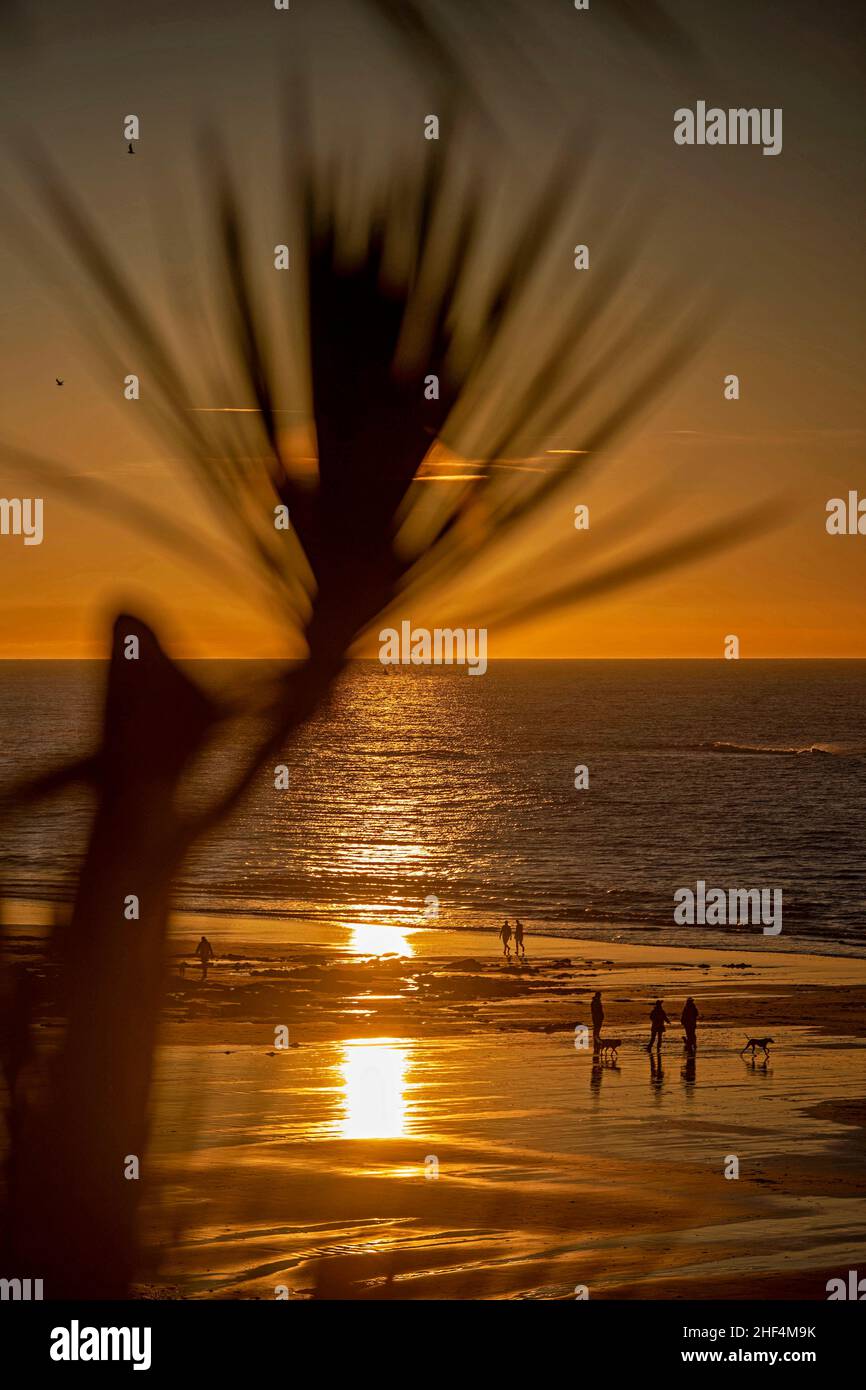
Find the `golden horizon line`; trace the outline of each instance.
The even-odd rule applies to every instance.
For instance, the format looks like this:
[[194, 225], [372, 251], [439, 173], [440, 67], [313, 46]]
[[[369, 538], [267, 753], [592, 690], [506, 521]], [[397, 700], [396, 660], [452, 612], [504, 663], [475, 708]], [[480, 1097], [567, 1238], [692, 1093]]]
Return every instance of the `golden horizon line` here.
[[[720, 656], [609, 656], [538, 655], [526, 656], [487, 657], [488, 664], [515, 662], [648, 662], [658, 661], [673, 662], [722, 662], [726, 665], [737, 664]], [[304, 655], [288, 656], [283, 653], [248, 656], [226, 654], [217, 656], [187, 655], [181, 651], [169, 650], [168, 654], [173, 660], [194, 661], [243, 661], [302, 662], [307, 659]], [[866, 654], [849, 654], [830, 655], [742, 656], [736, 659], [737, 663], [847, 661], [866, 662]], [[56, 662], [65, 661], [109, 662], [110, 655], [88, 656], [55, 656], [41, 655], [0, 656], [0, 666], [4, 663], [31, 661]], [[376, 655], [359, 655], [346, 657], [346, 663], [374, 662], [382, 664]], [[406, 670], [414, 669], [411, 663], [407, 663]], [[420, 671], [426, 668], [426, 663], [417, 667]]]

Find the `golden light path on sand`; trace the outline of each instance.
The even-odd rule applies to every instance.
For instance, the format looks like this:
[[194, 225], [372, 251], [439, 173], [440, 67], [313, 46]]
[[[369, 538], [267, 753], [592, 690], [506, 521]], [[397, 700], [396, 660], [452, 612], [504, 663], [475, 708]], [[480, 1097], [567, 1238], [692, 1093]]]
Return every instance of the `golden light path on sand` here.
[[343, 1114], [339, 1124], [339, 1136], [350, 1139], [379, 1139], [404, 1137], [406, 1120], [406, 1096], [407, 1048], [390, 1039], [355, 1039], [343, 1043], [340, 1067]]
[[406, 930], [390, 925], [381, 925], [374, 922], [366, 923], [353, 923], [344, 924], [349, 927], [350, 935], [348, 946], [353, 953], [362, 955], [377, 956], [393, 954], [408, 957], [414, 956], [415, 952], [411, 942], [411, 929]]

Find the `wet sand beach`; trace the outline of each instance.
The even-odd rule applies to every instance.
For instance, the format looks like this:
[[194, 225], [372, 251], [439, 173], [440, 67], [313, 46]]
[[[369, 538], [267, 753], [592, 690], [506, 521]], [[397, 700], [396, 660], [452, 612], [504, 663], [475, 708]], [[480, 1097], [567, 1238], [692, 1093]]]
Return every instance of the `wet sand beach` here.
[[[145, 1202], [144, 1235], [154, 1263], [138, 1287], [143, 1296], [217, 1297], [572, 1298], [583, 1285], [591, 1298], [826, 1298], [825, 1284], [866, 1257], [863, 1066], [866, 1049], [866, 962], [758, 951], [622, 946], [528, 938], [529, 957], [519, 968], [497, 956], [495, 935], [419, 930], [402, 943], [412, 954], [367, 956], [356, 941], [338, 949], [320, 928], [280, 951], [221, 953], [204, 986], [193, 971], [171, 979], [161, 1051], [149, 1166], [166, 1182], [159, 1206]], [[595, 1061], [574, 1030], [588, 1022], [593, 990], [603, 991], [606, 1034], [624, 1039], [616, 1060]], [[660, 1057], [646, 1052], [649, 1008], [661, 996], [672, 1020]], [[693, 995], [701, 1014], [697, 1056], [687, 1058], [678, 1021], [685, 995]], [[774, 1036], [769, 1062], [738, 1055], [749, 1034]], [[289, 1047], [275, 1046], [276, 1027], [288, 1028]], [[725, 1177], [735, 1158], [740, 1176]]]
[[[826, 1282], [866, 1259], [866, 1085], [866, 962], [852, 957], [793, 955], [775, 942], [758, 950], [562, 940], [528, 933], [526, 960], [504, 959], [495, 933], [290, 922], [269, 933], [252, 919], [181, 915], [175, 920], [157, 1069], [150, 1148], [142, 1166], [144, 1263], [135, 1291], [144, 1298], [573, 1298], [584, 1288], [590, 1298], [826, 1298]], [[16, 930], [7, 928], [6, 947], [21, 962], [40, 958], [42, 932], [34, 914]], [[623, 1040], [615, 1058], [592, 1055], [589, 1003], [601, 989], [606, 1013], [603, 1035]], [[42, 1035], [46, 1049], [60, 1036], [50, 966], [41, 966]], [[649, 1010], [661, 997], [672, 1021], [660, 1054], [647, 1052]], [[700, 1010], [697, 1054], [686, 1054], [678, 1014], [690, 994]], [[191, 951], [204, 931], [218, 956], [204, 983]], [[773, 1036], [769, 1059], [739, 1055], [747, 1036]]]

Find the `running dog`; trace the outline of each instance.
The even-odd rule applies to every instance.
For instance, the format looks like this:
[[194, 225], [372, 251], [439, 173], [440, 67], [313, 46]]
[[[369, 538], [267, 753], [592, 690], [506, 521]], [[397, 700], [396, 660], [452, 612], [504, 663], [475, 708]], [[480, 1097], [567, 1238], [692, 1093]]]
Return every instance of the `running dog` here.
[[750, 1048], [753, 1060], [758, 1048], [762, 1049], [765, 1057], [769, 1059], [769, 1045], [775, 1042], [772, 1037], [766, 1037], [764, 1038], [749, 1038], [741, 1052], [741, 1056]]
[[599, 1039], [598, 1052], [599, 1056], [606, 1052], [615, 1058], [619, 1048], [622, 1042], [622, 1038]]

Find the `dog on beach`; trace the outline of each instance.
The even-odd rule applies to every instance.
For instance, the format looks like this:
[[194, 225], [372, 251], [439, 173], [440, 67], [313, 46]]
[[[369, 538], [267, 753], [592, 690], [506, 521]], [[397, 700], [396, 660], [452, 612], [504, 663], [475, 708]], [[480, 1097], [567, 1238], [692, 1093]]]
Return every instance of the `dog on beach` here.
[[751, 1053], [753, 1060], [758, 1048], [762, 1049], [765, 1057], [769, 1057], [769, 1045], [775, 1042], [772, 1037], [766, 1037], [764, 1038], [749, 1038], [741, 1052], [741, 1057], [747, 1050], [751, 1049]]
[[610, 1055], [615, 1057], [622, 1042], [622, 1038], [608, 1038], [606, 1039], [599, 1039], [598, 1054], [601, 1055], [606, 1052]]

